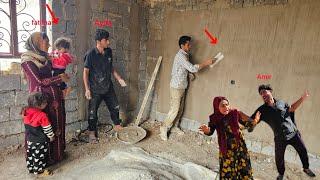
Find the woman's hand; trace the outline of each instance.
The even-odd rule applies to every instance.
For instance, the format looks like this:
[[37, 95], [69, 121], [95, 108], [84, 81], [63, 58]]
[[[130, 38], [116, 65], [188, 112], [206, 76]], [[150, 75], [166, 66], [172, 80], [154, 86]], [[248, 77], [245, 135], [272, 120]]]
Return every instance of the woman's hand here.
[[204, 124], [199, 127], [199, 131], [205, 133], [203, 134], [208, 135], [210, 132], [210, 127], [208, 127], [208, 126]]
[[59, 75], [62, 80], [62, 81], [66, 83], [67, 82], [69, 82], [70, 78], [68, 74], [62, 73], [63, 74], [59, 74]]

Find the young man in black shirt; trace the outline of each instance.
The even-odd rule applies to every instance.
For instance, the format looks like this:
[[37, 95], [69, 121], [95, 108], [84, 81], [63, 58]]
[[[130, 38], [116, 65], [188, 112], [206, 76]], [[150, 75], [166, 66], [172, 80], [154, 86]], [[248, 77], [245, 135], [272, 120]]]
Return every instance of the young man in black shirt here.
[[88, 114], [89, 112], [88, 122], [89, 138], [90, 142], [95, 143], [99, 142], [96, 136], [97, 132], [97, 121], [98, 119], [97, 112], [102, 100], [105, 101], [111, 116], [111, 120], [112, 120], [115, 126], [115, 130], [119, 130], [123, 127], [120, 124], [121, 122], [119, 118], [119, 106], [118, 102], [113, 86], [111, 79], [111, 74], [119, 82], [122, 87], [126, 86], [125, 82], [118, 73], [113, 67], [112, 63], [113, 61], [111, 48], [108, 47], [110, 43], [109, 39], [109, 33], [105, 30], [101, 29], [97, 29], [95, 36], [96, 46], [87, 52], [85, 56], [85, 62], [84, 66], [83, 79], [85, 87], [85, 96], [89, 101]]
[[303, 170], [307, 175], [311, 177], [315, 177], [315, 175], [309, 168], [309, 161], [308, 157], [307, 150], [301, 137], [300, 133], [297, 128], [295, 123], [294, 114], [295, 111], [309, 95], [306, 91], [303, 96], [290, 106], [283, 101], [278, 99], [274, 99], [272, 93], [272, 89], [270, 85], [260, 85], [258, 89], [259, 93], [265, 103], [259, 107], [251, 117], [254, 118], [257, 111], [261, 112], [260, 121], [266, 122], [272, 129], [274, 133], [275, 149], [275, 157], [277, 169], [279, 174], [277, 179], [283, 179], [285, 168], [284, 156], [285, 150], [287, 145], [292, 145], [298, 153], [300, 158], [303, 165]]

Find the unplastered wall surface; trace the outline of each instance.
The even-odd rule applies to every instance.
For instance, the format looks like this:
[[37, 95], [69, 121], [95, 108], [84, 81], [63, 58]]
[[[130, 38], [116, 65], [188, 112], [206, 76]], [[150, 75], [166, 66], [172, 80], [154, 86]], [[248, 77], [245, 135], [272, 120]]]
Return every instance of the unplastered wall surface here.
[[[320, 135], [319, 112], [317, 108], [320, 104], [320, 96], [318, 92], [320, 88], [320, 50], [320, 25], [318, 21], [320, 17], [320, 2], [316, 0], [301, 1], [295, 0], [279, 5], [244, 6], [236, 7], [226, 1], [218, 0], [207, 4], [207, 8], [193, 9], [187, 5], [182, 8], [176, 8], [163, 5], [156, 5], [151, 9], [149, 19], [160, 17], [157, 21], [149, 21], [148, 27], [150, 32], [149, 47], [155, 44], [152, 51], [148, 49], [148, 56], [164, 55], [163, 62], [157, 83], [153, 106], [153, 113], [167, 113], [169, 109], [169, 89], [170, 77], [173, 59], [178, 49], [178, 38], [182, 35], [190, 35], [193, 39], [192, 58], [194, 63], [199, 63], [208, 58], [212, 58], [219, 51], [224, 53], [225, 59], [214, 68], [204, 70], [196, 75], [196, 79], [190, 85], [187, 96], [184, 118], [194, 120], [200, 123], [207, 123], [208, 117], [212, 112], [212, 99], [216, 96], [226, 96], [230, 101], [232, 105], [250, 115], [263, 102], [257, 91], [258, 84], [271, 84], [274, 89], [274, 96], [284, 100], [291, 104], [301, 96], [306, 89], [310, 92], [310, 96], [296, 112], [297, 125], [301, 132], [310, 153], [320, 155], [320, 146], [317, 139]], [[273, 134], [271, 130], [265, 123], [261, 123], [254, 132], [246, 135], [248, 139], [269, 144], [273, 144]], [[218, 38], [218, 45], [211, 46], [204, 32], [205, 28]], [[258, 74], [271, 75], [271, 79], [265, 80], [256, 78]], [[157, 34], [157, 29], [161, 29], [161, 35]], [[235, 84], [231, 84], [231, 80], [235, 80]]]

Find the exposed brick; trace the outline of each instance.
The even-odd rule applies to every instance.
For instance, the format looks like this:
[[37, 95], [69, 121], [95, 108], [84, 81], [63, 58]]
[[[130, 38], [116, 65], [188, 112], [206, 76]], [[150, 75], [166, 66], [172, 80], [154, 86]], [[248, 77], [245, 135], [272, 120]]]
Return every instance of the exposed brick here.
[[20, 89], [20, 75], [15, 75], [9, 74], [11, 75], [1, 75], [0, 78], [0, 91], [4, 91]]
[[254, 6], [254, 0], [244, 0], [243, 5], [243, 7], [249, 7]]
[[[244, 0], [229, 0], [230, 7], [236, 8], [240, 8], [243, 7]], [[256, 1], [258, 0], [254, 0]]]
[[78, 111], [75, 111], [71, 112], [67, 112], [66, 115], [66, 123], [68, 124], [79, 121], [79, 112]]
[[275, 0], [254, 0], [254, 4], [255, 6], [262, 5], [274, 5], [275, 4]]
[[9, 146], [18, 144], [18, 140], [16, 135], [10, 135], [12, 136], [2, 137], [0, 135], [0, 143], [1, 141], [0, 145], [0, 149], [5, 149], [6, 147], [10, 147]]
[[65, 20], [71, 20], [76, 19], [77, 15], [77, 11], [76, 6], [70, 4], [66, 4], [64, 7], [64, 14]]
[[66, 97], [66, 100], [74, 99], [78, 97], [78, 93], [77, 95], [78, 92], [77, 87], [72, 87], [71, 93]]
[[76, 132], [74, 131], [81, 129], [81, 123], [79, 122], [74, 122], [76, 123], [67, 124], [66, 127], [66, 132], [70, 132], [68, 133], [72, 132]]
[[[114, 44], [116, 44], [116, 49], [117, 51], [121, 51], [122, 50], [124, 46], [123, 42], [119, 37], [119, 40], [118, 38]], [[119, 57], [115, 56], [115, 60], [118, 60], [118, 58]], [[117, 52], [114, 52], [115, 55]]]
[[[52, 3], [52, 9], [54, 12], [56, 17], [60, 18], [60, 20], [63, 16], [63, 11], [62, 13], [63, 5], [61, 2], [57, 1], [54, 2], [56, 3]], [[60, 24], [60, 21], [59, 22]]]
[[16, 121], [11, 121], [1, 122], [0, 125], [1, 129], [0, 127], [0, 136], [6, 136], [14, 134], [17, 134], [22, 132], [22, 122], [19, 120], [14, 120]]
[[[129, 50], [125, 50], [127, 49], [123, 50], [124, 54], [124, 59], [123, 60], [127, 62], [130, 62], [132, 60], [128, 57], [130, 57], [130, 53]], [[136, 61], [136, 59], [133, 60]]]
[[147, 53], [146, 51], [140, 51], [140, 55], [139, 59], [140, 65], [139, 66], [139, 70], [145, 70], [146, 69], [146, 65]]
[[276, 0], [275, 3], [276, 4], [287, 4], [288, 2], [288, 0]]
[[18, 137], [17, 138], [18, 144], [24, 144], [25, 140], [25, 133], [20, 133], [14, 136]]
[[66, 21], [62, 19], [60, 19], [58, 24], [53, 26], [52, 27], [53, 32], [56, 32], [57, 34], [61, 33], [65, 33], [67, 29]]
[[27, 105], [27, 100], [29, 95], [28, 91], [16, 91], [15, 102], [15, 104], [16, 106]]
[[120, 14], [125, 17], [129, 17], [130, 13], [130, 7], [127, 5], [129, 4], [119, 3], [118, 10], [119, 14]]
[[78, 108], [78, 100], [76, 99], [71, 99], [66, 101], [65, 106], [66, 112], [76, 111]]
[[154, 37], [154, 39], [157, 40], [161, 40], [162, 38], [162, 30], [160, 29], [155, 29], [154, 34], [155, 32]]
[[148, 22], [149, 22], [148, 26], [149, 24], [149, 28], [162, 29], [163, 23], [164, 22], [160, 20], [162, 19], [158, 19], [158, 17], [154, 16], [152, 18], [151, 16]]
[[107, 0], [109, 1], [105, 1], [104, 5], [104, 9], [106, 12], [117, 13], [118, 13], [118, 2], [117, 2], [113, 0]]
[[87, 129], [88, 125], [88, 123], [87, 118], [85, 121], [81, 121], [80, 123], [81, 125], [81, 129]]
[[66, 5], [76, 5], [76, 0], [63, 0]]
[[24, 91], [28, 91], [29, 89], [28, 84], [26, 80], [27, 79], [25, 79], [22, 77], [20, 77], [20, 90]]
[[129, 48], [130, 40], [130, 32], [127, 33], [129, 34], [125, 34], [127, 35], [123, 37], [123, 49], [125, 50], [129, 50], [130, 46]]
[[0, 95], [0, 108], [3, 107], [15, 106], [14, 105], [15, 94], [14, 91], [10, 91], [8, 92], [1, 92]]
[[111, 42], [109, 46], [113, 51], [113, 56], [115, 53], [116, 48], [117, 50], [117, 42], [114, 38], [110, 38], [110, 42]]
[[208, 8], [208, 4], [206, 3], [200, 3], [198, 6], [198, 10], [207, 10]]
[[70, 87], [74, 87], [78, 86], [79, 83], [76, 77], [74, 75], [71, 79], [70, 77], [70, 81], [68, 83], [69, 88]]
[[119, 48], [120, 49], [117, 49], [115, 56], [115, 60], [118, 61], [116, 62], [114, 62], [114, 66], [117, 66], [117, 63], [118, 62], [121, 61], [125, 60], [124, 59], [124, 55], [123, 50]]
[[187, 6], [185, 10], [188, 11], [192, 10], [192, 6]]
[[0, 123], [5, 121], [9, 121], [9, 113], [10, 115], [9, 111], [10, 113], [9, 108], [1, 108], [0, 111]]
[[123, 16], [112, 13], [108, 13], [108, 15], [107, 15], [109, 20], [112, 22], [112, 26], [117, 27], [122, 27], [122, 17]]
[[18, 107], [17, 106], [13, 107], [10, 107], [10, 120], [20, 120], [21, 122], [22, 118], [22, 115], [20, 114], [22, 107]]
[[264, 4], [267, 5], [274, 5], [276, 0], [263, 0], [265, 1]]
[[76, 27], [75, 22], [71, 20], [72, 21], [69, 20], [67, 21], [66, 22], [66, 34], [69, 35], [75, 35], [76, 31]]

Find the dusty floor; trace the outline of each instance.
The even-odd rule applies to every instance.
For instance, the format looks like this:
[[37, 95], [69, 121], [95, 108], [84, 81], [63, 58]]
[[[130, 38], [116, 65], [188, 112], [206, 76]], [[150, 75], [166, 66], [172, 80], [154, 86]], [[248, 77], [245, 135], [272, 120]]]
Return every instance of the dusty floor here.
[[[189, 161], [209, 168], [215, 171], [218, 171], [218, 153], [217, 144], [211, 142], [209, 138], [200, 134], [194, 132], [188, 131], [182, 136], [173, 133], [167, 142], [161, 141], [158, 135], [159, 131], [159, 123], [147, 122], [141, 126], [147, 130], [147, 137], [142, 141], [134, 145], [143, 148], [147, 152], [160, 156], [173, 159], [176, 161]], [[127, 145], [118, 141], [112, 133], [101, 133], [105, 130], [102, 127], [102, 131], [100, 134], [100, 144], [91, 144], [71, 142], [67, 147], [67, 159], [53, 167], [54, 175], [49, 178], [52, 179], [63, 179], [61, 173], [81, 165], [88, 164], [93, 161], [100, 159], [108, 154], [111, 150], [128, 148], [133, 145]], [[5, 151], [0, 154], [0, 180], [23, 179], [35, 179], [35, 177], [28, 174], [25, 165], [23, 149], [21, 148], [14, 151]], [[251, 153], [251, 161], [253, 165], [254, 177], [258, 179], [275, 179], [277, 174], [273, 157], [263, 155], [259, 154]], [[286, 179], [295, 180], [310, 179], [301, 171], [300, 166], [294, 164], [286, 163]], [[317, 178], [311, 178], [313, 179], [320, 179], [320, 172], [316, 170]]]

